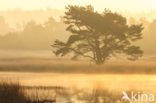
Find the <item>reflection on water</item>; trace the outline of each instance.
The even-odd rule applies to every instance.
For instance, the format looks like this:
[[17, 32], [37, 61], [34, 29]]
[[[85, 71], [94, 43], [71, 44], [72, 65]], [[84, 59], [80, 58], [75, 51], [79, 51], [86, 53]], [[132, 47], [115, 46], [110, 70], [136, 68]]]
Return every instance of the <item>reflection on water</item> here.
[[49, 73], [24, 73], [6, 72], [0, 72], [0, 79], [5, 79], [18, 80], [23, 84], [21, 85], [32, 86], [62, 86], [71, 87], [76, 86], [80, 88], [89, 88], [95, 85], [96, 84], [98, 84], [110, 90], [129, 90], [133, 89], [141, 91], [146, 91], [150, 92], [151, 91], [156, 93], [156, 90], [154, 89], [156, 86], [156, 75], [124, 75], [106, 74], [67, 74]]

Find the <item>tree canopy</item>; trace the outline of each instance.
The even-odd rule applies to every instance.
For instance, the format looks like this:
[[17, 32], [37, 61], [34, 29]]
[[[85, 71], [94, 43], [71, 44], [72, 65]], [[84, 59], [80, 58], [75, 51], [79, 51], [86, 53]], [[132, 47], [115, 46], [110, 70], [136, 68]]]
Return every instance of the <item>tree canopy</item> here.
[[68, 25], [69, 26], [65, 29], [73, 34], [69, 36], [68, 41], [64, 42], [59, 40], [56, 40], [52, 46], [54, 50], [54, 52], [57, 56], [59, 55], [64, 56], [70, 53], [74, 54], [72, 59], [76, 59], [79, 57], [85, 57], [89, 58], [97, 64], [102, 64], [107, 60], [111, 58], [112, 56], [121, 54], [122, 53], [126, 55], [128, 55], [128, 59], [131, 60], [135, 60], [142, 56], [143, 55], [143, 51], [142, 50], [141, 51], [139, 46], [135, 46], [133, 42], [138, 41], [136, 40], [142, 39], [142, 34], [143, 26], [140, 24], [136, 25], [136, 24], [132, 25], [128, 25], [126, 18], [119, 14], [106, 9], [101, 13], [97, 13], [92, 6], [74, 6], [70, 5], [66, 7], [66, 10], [64, 18], [64, 23]]

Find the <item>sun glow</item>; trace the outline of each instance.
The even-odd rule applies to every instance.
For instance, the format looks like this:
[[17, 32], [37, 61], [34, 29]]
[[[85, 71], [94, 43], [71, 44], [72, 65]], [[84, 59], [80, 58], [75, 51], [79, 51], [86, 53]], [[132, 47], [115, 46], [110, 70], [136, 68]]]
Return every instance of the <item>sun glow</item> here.
[[0, 9], [3, 10], [17, 8], [21, 8], [30, 10], [33, 9], [41, 9], [41, 8], [45, 9], [49, 7], [57, 9], [64, 9], [65, 6], [70, 4], [75, 5], [90, 5], [90, 4], [94, 6], [98, 11], [102, 11], [104, 8], [108, 8], [114, 10], [119, 10], [126, 11], [124, 10], [133, 11], [147, 11], [156, 10], [156, 5], [155, 7], [156, 1], [154, 0], [122, 0], [12, 0], [14, 1], [6, 0], [1, 0], [0, 3]]

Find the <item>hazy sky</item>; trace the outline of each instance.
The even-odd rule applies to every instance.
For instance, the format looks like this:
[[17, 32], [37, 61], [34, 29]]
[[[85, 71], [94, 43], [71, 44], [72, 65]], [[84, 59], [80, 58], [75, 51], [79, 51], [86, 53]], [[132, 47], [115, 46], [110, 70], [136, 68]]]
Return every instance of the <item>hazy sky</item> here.
[[102, 10], [105, 8], [107, 8], [115, 10], [121, 10], [126, 11], [124, 10], [135, 11], [143, 11], [156, 10], [156, 0], [0, 0], [0, 9], [3, 10], [16, 8], [31, 9], [37, 9], [44, 8], [44, 9], [48, 7], [59, 9], [64, 9], [64, 6], [70, 4], [85, 5], [89, 5], [89, 4], [93, 5], [96, 9], [101, 11]]

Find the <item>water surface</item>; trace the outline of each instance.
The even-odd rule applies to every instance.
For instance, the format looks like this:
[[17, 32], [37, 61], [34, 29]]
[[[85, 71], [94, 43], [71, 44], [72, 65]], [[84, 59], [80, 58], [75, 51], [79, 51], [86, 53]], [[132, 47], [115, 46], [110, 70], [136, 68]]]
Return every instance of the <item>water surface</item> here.
[[20, 81], [22, 85], [29, 86], [62, 86], [69, 87], [76, 86], [80, 88], [89, 88], [94, 86], [95, 85], [99, 85], [110, 90], [137, 90], [142, 91], [155, 92], [156, 94], [155, 86], [156, 88], [156, 75], [135, 75], [130, 74], [126, 75], [112, 74], [70, 74], [52, 73], [36, 73], [12, 72], [0, 72], [0, 79], [5, 79], [18, 80]]

